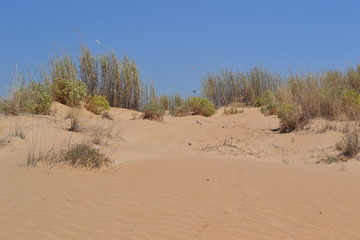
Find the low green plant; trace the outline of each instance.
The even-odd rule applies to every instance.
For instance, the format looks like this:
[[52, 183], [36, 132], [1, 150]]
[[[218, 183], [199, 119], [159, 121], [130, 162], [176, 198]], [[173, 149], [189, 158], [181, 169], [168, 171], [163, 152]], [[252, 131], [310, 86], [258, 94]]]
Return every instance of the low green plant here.
[[216, 113], [216, 109], [214, 105], [210, 100], [203, 98], [196, 97], [192, 97], [188, 99], [187, 104], [190, 111], [193, 112], [193, 115], [201, 115], [206, 117], [210, 117], [212, 115]]
[[88, 99], [85, 105], [86, 109], [98, 115], [102, 114], [103, 112], [110, 109], [110, 105], [105, 96], [98, 95], [94, 95]]

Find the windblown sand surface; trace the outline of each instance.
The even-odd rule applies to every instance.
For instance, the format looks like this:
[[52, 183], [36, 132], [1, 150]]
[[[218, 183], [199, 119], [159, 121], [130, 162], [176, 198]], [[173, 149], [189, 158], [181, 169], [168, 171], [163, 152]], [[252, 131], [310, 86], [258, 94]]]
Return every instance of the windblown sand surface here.
[[[280, 124], [275, 116], [264, 116], [256, 109], [246, 108], [244, 113], [228, 116], [221, 116], [222, 111], [210, 118], [195, 116], [175, 118], [167, 116], [163, 123], [145, 120], [131, 120], [137, 112], [121, 109], [111, 109], [114, 120], [103, 119], [84, 110], [81, 114], [81, 133], [67, 132], [70, 120], [65, 118], [69, 109], [59, 104], [55, 104], [56, 116], [0, 116], [0, 139], [8, 138], [0, 145], [0, 239], [152, 239], [174, 240], [179, 239], [317, 239], [360, 239], [360, 165], [356, 160], [344, 164], [314, 164], [335, 152], [334, 145], [341, 137], [340, 131], [322, 131], [322, 121], [314, 122], [311, 129], [288, 134], [280, 134], [274, 131]], [[109, 135], [98, 148], [111, 156], [115, 163], [112, 167], [99, 170], [90, 170], [51, 166], [25, 167], [27, 153], [42, 150], [57, 149], [69, 143], [92, 140], [95, 132], [100, 129]], [[26, 138], [10, 137], [14, 129], [22, 128]]]

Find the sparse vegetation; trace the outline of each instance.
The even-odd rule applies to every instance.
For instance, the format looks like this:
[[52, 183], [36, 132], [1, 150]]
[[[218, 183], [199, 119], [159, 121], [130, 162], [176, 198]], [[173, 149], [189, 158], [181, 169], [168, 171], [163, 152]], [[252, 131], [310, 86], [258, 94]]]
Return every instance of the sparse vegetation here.
[[115, 130], [115, 126], [119, 123], [115, 122], [111, 123], [112, 124], [108, 124], [105, 122], [103, 122], [97, 126], [92, 132], [91, 138], [92, 136], [91, 142], [97, 145], [107, 145], [107, 140], [119, 137], [119, 132]]
[[18, 119], [17, 119], [14, 124], [10, 127], [8, 133], [1, 137], [0, 140], [0, 146], [3, 145], [7, 144], [11, 142], [13, 137], [17, 137], [21, 139], [25, 139], [27, 134], [27, 132], [24, 126], [20, 123]]

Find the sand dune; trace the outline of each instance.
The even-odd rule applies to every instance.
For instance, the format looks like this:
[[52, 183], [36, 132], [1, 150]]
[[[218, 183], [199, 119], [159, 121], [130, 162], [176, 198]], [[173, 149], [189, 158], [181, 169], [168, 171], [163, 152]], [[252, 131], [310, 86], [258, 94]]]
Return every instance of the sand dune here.
[[[279, 134], [271, 130], [278, 127], [278, 120], [272, 116], [265, 117], [256, 109], [245, 109], [245, 113], [222, 117], [221, 112], [210, 118], [194, 116], [174, 118], [166, 115], [164, 123], [145, 120], [131, 120], [136, 112], [123, 109], [112, 109], [110, 113], [115, 120], [103, 119], [84, 110], [81, 117], [81, 130], [78, 134], [67, 131], [70, 119], [64, 119], [68, 110], [58, 103], [55, 116], [0, 116], [0, 135], [2, 139], [20, 126], [26, 134], [25, 139], [13, 136], [0, 146], [0, 239], [205, 239], [360, 239], [360, 164], [355, 161], [346, 164], [345, 170], [338, 164], [312, 164], [335, 151], [334, 146], [341, 136], [339, 132], [329, 130], [324, 133], [306, 130], [287, 134]], [[30, 168], [24, 166], [27, 153], [34, 148], [42, 149], [59, 148], [66, 142], [76, 142], [92, 140], [94, 131], [100, 127], [111, 129], [111, 135], [99, 148], [111, 155], [116, 165], [96, 171], [61, 167], [50, 168], [45, 166]]]

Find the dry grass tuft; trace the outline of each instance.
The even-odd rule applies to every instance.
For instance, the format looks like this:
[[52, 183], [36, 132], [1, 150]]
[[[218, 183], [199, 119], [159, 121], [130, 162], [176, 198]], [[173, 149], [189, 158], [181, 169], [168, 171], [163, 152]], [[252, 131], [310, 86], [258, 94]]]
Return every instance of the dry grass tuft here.
[[70, 124], [70, 128], [67, 129], [70, 131], [75, 132], [79, 132], [80, 130], [80, 118], [81, 108], [72, 108], [69, 112], [67, 116], [67, 118], [70, 118], [71, 120]]
[[360, 133], [357, 127], [352, 131], [350, 131], [345, 134], [341, 142], [336, 145], [336, 147], [337, 149], [342, 151], [342, 155], [347, 156], [345, 157], [351, 158], [355, 157], [360, 151]]
[[107, 141], [110, 139], [120, 138], [121, 140], [121, 132], [115, 130], [115, 126], [119, 123], [117, 122], [113, 122], [115, 123], [108, 124], [104, 123], [102, 124], [97, 126], [93, 132], [92, 130], [91, 141], [91, 142], [97, 145], [107, 145]]
[[228, 109], [226, 108], [224, 108], [223, 116], [224, 115], [230, 115], [239, 114], [244, 112], [244, 109], [240, 109], [240, 110], [235, 107], [232, 107]]

